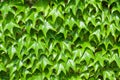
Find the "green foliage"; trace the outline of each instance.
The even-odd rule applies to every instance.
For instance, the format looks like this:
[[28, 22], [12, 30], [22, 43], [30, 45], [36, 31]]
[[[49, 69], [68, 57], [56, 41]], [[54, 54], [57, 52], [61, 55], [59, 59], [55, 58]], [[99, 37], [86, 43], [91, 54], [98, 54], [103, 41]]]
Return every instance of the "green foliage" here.
[[120, 20], [120, 0], [44, 0], [46, 1], [40, 0], [2, 0], [0, 3], [0, 80], [58, 80], [99, 80], [97, 79], [104, 80], [108, 79], [111, 80], [119, 80], [120, 78]]

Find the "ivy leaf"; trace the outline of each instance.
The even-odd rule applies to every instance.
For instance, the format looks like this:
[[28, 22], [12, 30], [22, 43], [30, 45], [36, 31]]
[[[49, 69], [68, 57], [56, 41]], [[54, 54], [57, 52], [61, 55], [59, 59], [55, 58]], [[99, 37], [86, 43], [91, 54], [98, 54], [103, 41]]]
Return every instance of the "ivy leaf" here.
[[103, 71], [103, 79], [106, 80], [108, 77], [108, 79], [112, 79], [112, 80], [116, 79], [113, 71], [107, 70], [105, 71]]
[[54, 29], [51, 24], [48, 23], [50, 22], [44, 21], [44, 25], [41, 26], [41, 31], [42, 29], [45, 37], [47, 35], [45, 34], [49, 31], [47, 30], [51, 30], [50, 29], [54, 31]]
[[100, 29], [97, 30], [91, 34], [89, 38], [90, 38], [91, 41], [91, 38], [94, 34], [96, 36], [99, 42], [100, 42], [100, 36], [101, 38], [100, 33]]
[[57, 74], [58, 76], [61, 72], [61, 71], [65, 72], [63, 73], [66, 74], [66, 72], [63, 64], [61, 63], [59, 64], [57, 64], [57, 71], [58, 69]]
[[80, 77], [84, 77], [83, 76], [87, 79], [89, 78], [89, 73], [87, 72], [85, 72], [81, 74]]
[[120, 58], [117, 54], [113, 55], [115, 56], [115, 60], [118, 66], [119, 68], [120, 66], [120, 62], [119, 64], [120, 60]]
[[84, 61], [85, 60], [88, 65], [89, 63], [90, 59], [94, 59], [94, 56], [92, 51], [88, 49], [86, 49], [81, 59], [81, 61]]
[[13, 13], [14, 13], [14, 12], [11, 7], [13, 6], [10, 4], [4, 3], [3, 5], [5, 6], [2, 6], [1, 11], [4, 18], [5, 18], [5, 17], [8, 13], [9, 11]]
[[4, 31], [8, 29], [11, 33], [12, 35], [13, 33], [13, 29], [14, 27], [18, 27], [19, 29], [19, 26], [13, 22], [9, 22], [11, 23], [7, 23], [4, 28]]
[[6, 71], [5, 65], [1, 62], [0, 63], [0, 71]]
[[9, 56], [11, 60], [16, 52], [17, 52], [15, 47], [14, 46], [13, 44], [10, 48], [9, 46], [8, 53]]
[[75, 72], [76, 70], [76, 66], [73, 60], [70, 59], [68, 60], [66, 66], [67, 64], [67, 69], [68, 71], [71, 67]]
[[107, 59], [103, 56], [101, 50], [100, 52], [96, 52], [95, 58], [95, 62], [99, 61], [97, 62], [99, 62], [101, 66], [104, 66], [104, 60]]
[[42, 56], [40, 60], [41, 62], [42, 71], [44, 71], [45, 67], [48, 65], [52, 65], [52, 64], [46, 57]]
[[[52, 16], [53, 22], [54, 24], [57, 18], [58, 17], [59, 17], [64, 20], [64, 18], [60, 11], [56, 8], [53, 8], [49, 14], [48, 17], [51, 16]], [[53, 14], [54, 14], [54, 15], [53, 16]]]

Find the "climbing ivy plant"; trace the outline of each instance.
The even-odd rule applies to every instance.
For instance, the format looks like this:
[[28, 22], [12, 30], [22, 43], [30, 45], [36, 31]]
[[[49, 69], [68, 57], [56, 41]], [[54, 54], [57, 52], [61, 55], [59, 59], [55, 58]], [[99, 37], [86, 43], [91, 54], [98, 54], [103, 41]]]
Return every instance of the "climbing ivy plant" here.
[[0, 80], [108, 80], [106, 79], [113, 80], [120, 80], [120, 0], [1, 0], [0, 5]]

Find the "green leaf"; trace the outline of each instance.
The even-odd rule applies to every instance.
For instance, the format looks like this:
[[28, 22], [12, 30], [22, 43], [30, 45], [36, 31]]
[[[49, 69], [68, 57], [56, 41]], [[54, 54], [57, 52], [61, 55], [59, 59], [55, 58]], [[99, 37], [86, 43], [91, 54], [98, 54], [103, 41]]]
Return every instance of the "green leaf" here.
[[99, 42], [100, 42], [100, 36], [101, 38], [100, 33], [100, 29], [99, 29], [95, 31], [90, 35], [89, 39], [91, 40], [91, 38], [94, 34], [96, 36]]
[[6, 71], [5, 65], [1, 62], [0, 63], [0, 71]]
[[45, 37], [46, 37], [46, 33], [48, 32], [48, 30], [52, 29], [50, 30], [54, 30], [54, 29], [51, 24], [48, 23], [50, 22], [44, 21], [44, 25], [41, 26], [41, 30], [43, 31]]
[[120, 58], [117, 54], [113, 55], [115, 56], [115, 60], [119, 68], [120, 68]]
[[66, 74], [66, 72], [63, 64], [61, 63], [57, 65], [58, 70], [57, 73], [58, 76], [61, 72], [61, 71], [65, 72], [63, 73]]
[[106, 65], [104, 65], [104, 60], [106, 59], [103, 55], [101, 50], [100, 52], [96, 52], [95, 55], [95, 62], [97, 62], [98, 61], [102, 67]]
[[90, 59], [94, 59], [94, 56], [92, 51], [88, 49], [86, 49], [81, 59], [81, 61], [84, 61], [85, 60], [88, 65], [89, 63]]
[[84, 77], [83, 76], [87, 79], [89, 78], [89, 73], [87, 72], [85, 72], [81, 74], [80, 77]]
[[113, 71], [107, 70], [105, 71], [103, 71], [103, 79], [106, 80], [107, 78], [111, 80], [115, 80], [116, 79]]
[[8, 53], [9, 56], [11, 60], [16, 52], [17, 52], [15, 47], [14, 46], [13, 44], [10, 48], [9, 46]]
[[68, 72], [71, 67], [75, 72], [76, 70], [76, 66], [73, 60], [71, 59], [68, 60], [66, 66], [67, 64], [67, 71], [68, 69]]
[[[60, 11], [56, 8], [53, 8], [48, 15], [49, 16], [47, 17], [52, 16], [53, 23], [55, 23], [55, 22], [57, 18], [58, 17], [59, 17], [64, 20], [64, 18]], [[54, 15], [53, 16], [53, 14], [54, 14]]]
[[44, 69], [45, 69], [47, 65], [52, 65], [52, 64], [46, 57], [42, 56], [40, 60], [41, 62], [42, 71], [44, 71]]

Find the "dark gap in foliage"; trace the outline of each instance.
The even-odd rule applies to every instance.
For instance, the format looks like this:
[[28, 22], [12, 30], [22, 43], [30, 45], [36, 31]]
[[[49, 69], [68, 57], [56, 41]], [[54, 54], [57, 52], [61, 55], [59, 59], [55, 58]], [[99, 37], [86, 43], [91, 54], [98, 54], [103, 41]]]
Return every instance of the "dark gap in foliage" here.
[[57, 73], [56, 69], [52, 69], [52, 73], [56, 74]]
[[111, 32], [108, 37], [111, 43], [114, 44], [115, 44], [115, 40], [116, 42], [115, 38], [116, 39], [112, 34]]
[[106, 30], [108, 29], [108, 25], [106, 23], [104, 26], [105, 31]]
[[16, 12], [17, 11], [17, 7], [15, 6], [13, 6], [12, 9]]
[[51, 9], [55, 6], [55, 2], [54, 4], [53, 2], [49, 0], [49, 5]]
[[[48, 74], [49, 74], [50, 65], [47, 65], [44, 70], [45, 73]], [[48, 68], [49, 68], [49, 69], [48, 70]]]
[[24, 54], [22, 57], [22, 59], [26, 59], [28, 56], [28, 54]]
[[[32, 77], [33, 75], [36, 76], [36, 74], [26, 74], [26, 78], [28, 79]], [[41, 75], [40, 73], [39, 75]], [[23, 76], [25, 76], [24, 74]]]
[[81, 38], [79, 36], [74, 42], [75, 46], [76, 45], [80, 43], [81, 43]]
[[60, 60], [59, 58], [59, 62], [57, 58], [57, 61], [59, 64], [61, 63], [64, 63], [65, 62], [62, 58]]
[[105, 45], [103, 43], [99, 45], [98, 48], [100, 48], [100, 50], [103, 49], [105, 50]]
[[72, 28], [72, 30], [74, 33], [78, 32], [79, 28], [75, 23]]
[[49, 29], [46, 34], [48, 39], [49, 38], [55, 39], [56, 32], [50, 29]]
[[16, 39], [17, 40], [22, 37], [23, 33], [24, 33], [20, 28], [14, 27], [13, 30], [14, 35]]
[[116, 17], [120, 18], [120, 12], [117, 10], [115, 10], [112, 14], [111, 12], [112, 17]]
[[43, 80], [48, 80], [47, 76], [46, 78], [45, 76]]
[[32, 74], [39, 74], [40, 76], [41, 70], [40, 69], [36, 69], [34, 73]]
[[26, 4], [30, 7], [31, 7], [39, 0], [25, 0], [24, 4]]
[[95, 47], [96, 48], [97, 47], [97, 43], [93, 40], [90, 41], [91, 46]]
[[89, 3], [86, 8], [88, 8], [88, 12], [90, 12], [90, 9], [94, 10], [95, 9], [94, 5]]
[[65, 11], [63, 15], [65, 16], [63, 17], [67, 17], [67, 13]]
[[30, 31], [30, 35], [33, 36], [37, 34], [39, 32], [33, 28], [31, 28]]
[[[45, 13], [42, 11], [41, 11], [38, 13], [38, 17], [44, 17]], [[47, 19], [47, 21], [48, 21], [48, 20]]]
[[33, 8], [29, 8], [31, 9], [30, 12], [33, 13], [31, 12], [36, 12], [37, 10], [38, 9], [31, 7]]
[[64, 78], [65, 74], [62, 70], [59, 75], [59, 79], [61, 80], [65, 80], [65, 76]]
[[[70, 66], [69, 68], [69, 72], [68, 70], [67, 74], [69, 77], [74, 76], [75, 76], [79, 75], [79, 71], [77, 72], [75, 72]], [[72, 74], [71, 75], [71, 73], [72, 73]]]
[[102, 1], [101, 4], [103, 8], [104, 9], [108, 9], [108, 2], [104, 1]]
[[[64, 21], [61, 17], [57, 17], [55, 23], [56, 24], [59, 26], [62, 26], [64, 22]], [[55, 28], [57, 26], [52, 26]]]
[[110, 4], [109, 9], [111, 14], [113, 8], [116, 7], [117, 7], [117, 6], [116, 2], [112, 2], [114, 3]]
[[36, 51], [32, 48], [30, 48], [28, 52], [30, 53], [34, 53]]
[[0, 9], [0, 15], [2, 15], [2, 11]]
[[116, 60], [112, 61], [109, 65], [110, 69], [114, 70], [115, 73], [117, 73], [120, 69], [118, 69], [118, 66], [116, 62], [114, 61]]
[[60, 33], [55, 36], [56, 38], [56, 40], [61, 41], [65, 40], [64, 39], [64, 34], [62, 33]]
[[41, 37], [39, 38], [44, 37], [43, 31], [41, 30], [40, 29], [38, 33], [38, 37]]
[[24, 24], [24, 22], [20, 20], [18, 23], [19, 26], [23, 26]]
[[45, 41], [42, 37], [41, 42], [45, 43]]
[[[47, 17], [46, 19], [50, 24], [55, 25], [55, 24], [58, 24], [56, 23], [57, 22], [57, 20], [55, 21], [55, 23], [53, 24], [52, 16]], [[56, 19], [58, 19], [56, 18]], [[54, 26], [53, 26], [54, 27]], [[55, 26], [56, 27], [56, 26]]]
[[95, 49], [95, 53], [100, 52], [98, 51], [102, 51], [102, 49], [103, 48], [99, 47]]
[[82, 40], [85, 41], [89, 41], [89, 38], [90, 32], [88, 32], [90, 31], [86, 32], [83, 36]]
[[101, 75], [99, 75], [98, 78], [99, 79], [103, 80], [103, 76]]
[[0, 78], [3, 80], [9, 80], [10, 78], [10, 77], [9, 73], [4, 71], [0, 71]]
[[96, 13], [96, 9], [94, 8], [90, 13], [90, 14], [95, 16]]
[[89, 14], [89, 8], [87, 6], [85, 9], [84, 7], [83, 13], [84, 15], [82, 16], [88, 16]]
[[73, 34], [74, 36], [73, 31], [68, 31], [67, 34], [67, 38], [65, 38], [69, 41], [72, 41], [73, 39]]
[[41, 53], [42, 55], [43, 49], [38, 49], [39, 56]]
[[31, 60], [29, 59], [28, 58], [25, 62], [27, 66], [28, 65], [31, 64]]
[[[109, 61], [105, 59], [104, 62], [105, 65], [109, 65]], [[107, 69], [109, 69], [109, 66], [104, 66], [105, 71]], [[106, 54], [109, 54], [108, 50]]]
[[79, 9], [77, 9], [76, 12], [76, 18], [82, 20], [83, 20], [83, 14], [81, 10]]
[[2, 12], [0, 10], [0, 20], [3, 20]]
[[13, 21], [14, 17], [14, 14], [12, 12], [8, 12], [8, 13], [5, 18], [7, 22], [8, 23], [12, 21]]
[[43, 23], [40, 19], [37, 19], [35, 23], [35, 29], [39, 30], [40, 25], [44, 24]]
[[[87, 62], [84, 60], [81, 61], [80, 59], [80, 63], [79, 63], [82, 68], [84, 65], [87, 65]], [[81, 56], [81, 58], [82, 58], [82, 57]]]
[[93, 32], [95, 28], [95, 27], [91, 21], [88, 23], [88, 29]]

